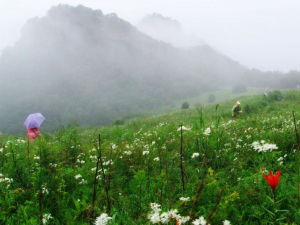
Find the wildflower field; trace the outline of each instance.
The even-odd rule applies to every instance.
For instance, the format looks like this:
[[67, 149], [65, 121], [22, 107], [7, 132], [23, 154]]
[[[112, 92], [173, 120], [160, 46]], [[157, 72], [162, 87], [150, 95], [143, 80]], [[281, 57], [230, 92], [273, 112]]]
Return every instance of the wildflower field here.
[[77, 225], [84, 224], [136, 225], [163, 224], [191, 224], [195, 225], [212, 224], [238, 225], [252, 224], [300, 224], [300, 137], [300, 92], [295, 91], [281, 92], [270, 92], [268, 97], [261, 96], [241, 97], [243, 114], [237, 119], [231, 119], [231, 107], [237, 99], [216, 105], [195, 109], [183, 110], [168, 114], [128, 121], [125, 125], [91, 128], [62, 127], [52, 134], [44, 134], [37, 140], [28, 144], [26, 137], [15, 137], [1, 135], [0, 143], [0, 224], [10, 225], [55, 224]]

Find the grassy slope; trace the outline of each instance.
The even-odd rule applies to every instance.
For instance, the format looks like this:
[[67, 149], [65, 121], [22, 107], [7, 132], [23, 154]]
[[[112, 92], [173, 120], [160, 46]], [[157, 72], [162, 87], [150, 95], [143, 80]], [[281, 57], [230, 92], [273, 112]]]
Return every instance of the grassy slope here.
[[[232, 99], [239, 98], [243, 96], [251, 96], [261, 94], [265, 91], [264, 90], [259, 88], [248, 88], [248, 90], [244, 92], [240, 93], [233, 93], [232, 88], [225, 88], [217, 91], [209, 92], [207, 92], [198, 97], [190, 98], [183, 100], [179, 102], [176, 102], [176, 107], [180, 109], [182, 102], [186, 101], [190, 103], [193, 106], [207, 105], [206, 106], [224, 102]], [[215, 100], [213, 103], [209, 103], [208, 100], [210, 95], [214, 95], [215, 96]]]
[[[2, 137], [1, 142], [4, 147], [0, 159], [3, 176], [14, 179], [8, 188], [4, 182], [0, 183], [0, 187], [4, 194], [0, 194], [0, 222], [4, 224], [38, 224], [38, 214], [50, 212], [53, 217], [49, 224], [89, 224], [89, 216], [93, 186], [94, 168], [96, 163], [92, 156], [97, 155], [97, 135], [101, 132], [104, 163], [112, 159], [113, 164], [105, 165], [106, 177], [110, 177], [109, 198], [112, 204], [112, 209], [109, 213], [113, 218], [111, 224], [150, 224], [147, 218], [150, 201], [162, 204], [163, 210], [178, 209], [181, 215], [195, 217], [204, 216], [212, 224], [221, 224], [223, 220], [228, 219], [234, 224], [300, 224], [299, 195], [297, 188], [299, 184], [299, 152], [295, 151], [295, 137], [291, 114], [292, 110], [296, 111], [299, 126], [300, 108], [300, 92], [286, 92], [282, 101], [275, 101], [277, 95], [272, 95], [267, 99], [262, 96], [244, 97], [240, 98], [245, 113], [237, 120], [231, 121], [231, 108], [236, 99], [225, 102], [218, 105], [196, 110], [192, 109], [141, 119], [131, 120], [123, 126], [114, 126], [98, 129], [94, 128], [86, 129], [64, 128], [52, 135], [46, 135], [30, 146], [30, 154], [26, 155], [27, 145], [18, 139], [11, 137]], [[267, 170], [275, 171], [280, 169], [282, 173], [280, 184], [277, 189], [275, 203], [271, 191], [261, 174]], [[95, 215], [108, 211], [103, 176], [100, 180], [95, 207]], [[181, 175], [179, 166], [180, 134], [177, 129], [182, 124], [193, 129], [183, 132], [183, 148], [185, 191], [182, 190]], [[256, 152], [251, 145], [255, 141], [261, 140], [278, 145], [278, 149], [270, 152], [260, 153]], [[38, 194], [42, 187], [46, 187], [49, 193], [44, 193], [42, 203], [39, 201]], [[191, 198], [191, 201], [184, 203], [178, 200], [182, 196]], [[204, 135], [204, 129], [211, 127], [211, 132], [209, 136]], [[194, 152], [199, 153], [199, 157], [191, 158]], [[76, 174], [81, 174], [83, 178], [75, 179]], [[143, 151], [149, 151], [148, 155], [143, 155]], [[168, 224], [175, 224], [174, 220]], [[155, 160], [158, 156], [160, 161]], [[39, 210], [41, 203], [43, 207]]]

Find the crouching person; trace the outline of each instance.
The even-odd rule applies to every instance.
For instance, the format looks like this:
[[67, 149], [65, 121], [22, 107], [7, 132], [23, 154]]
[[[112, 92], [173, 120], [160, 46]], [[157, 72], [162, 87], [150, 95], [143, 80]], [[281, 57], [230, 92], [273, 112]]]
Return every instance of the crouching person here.
[[233, 105], [232, 112], [232, 117], [234, 118], [238, 118], [241, 113], [242, 113], [241, 104], [238, 100], [234, 106]]

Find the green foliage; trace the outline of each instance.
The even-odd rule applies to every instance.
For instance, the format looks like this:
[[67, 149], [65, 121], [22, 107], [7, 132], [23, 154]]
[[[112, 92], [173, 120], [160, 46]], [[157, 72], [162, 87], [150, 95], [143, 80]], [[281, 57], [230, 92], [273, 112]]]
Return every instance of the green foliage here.
[[189, 109], [190, 105], [188, 102], [183, 102], [181, 108], [182, 109]]
[[124, 125], [125, 123], [126, 122], [122, 119], [121, 119], [114, 121], [114, 123], [112, 124], [117, 125]]
[[[298, 193], [300, 153], [296, 148], [294, 126], [291, 114], [292, 109], [296, 112], [298, 126], [300, 126], [300, 106], [296, 104], [300, 99], [300, 92], [282, 93], [281, 100], [269, 100], [261, 96], [240, 98], [244, 112], [239, 119], [231, 120], [231, 108], [235, 100], [223, 103], [215, 106], [177, 112], [149, 118], [129, 120], [125, 125], [83, 129], [74, 126], [62, 127], [53, 134], [46, 134], [28, 145], [25, 138], [19, 137], [0, 136], [0, 166], [1, 170], [0, 189], [0, 224], [40, 224], [41, 216], [50, 213], [52, 217], [47, 224], [89, 225], [102, 213], [106, 212], [113, 218], [108, 224], [151, 225], [147, 217], [151, 209], [149, 204], [155, 202], [161, 204], [163, 212], [176, 208], [180, 215], [198, 217], [203, 216], [212, 224], [221, 224], [225, 220], [230, 220], [232, 224], [300, 224], [300, 217]], [[262, 175], [266, 170], [274, 172], [280, 170], [282, 175], [274, 197], [271, 189]], [[102, 166], [100, 166], [96, 184], [96, 198], [92, 208], [92, 198], [97, 157], [99, 154], [98, 133], [101, 133]], [[276, 144], [277, 149], [258, 152], [254, 147], [253, 142]], [[182, 145], [183, 152], [184, 179], [186, 186], [183, 193], [182, 185], [179, 154]], [[180, 132], [180, 125], [184, 125], [182, 143]], [[112, 208], [108, 211], [107, 197], [110, 201]], [[180, 197], [189, 197], [189, 201], [181, 201]], [[174, 220], [168, 224], [175, 224]]]
[[268, 98], [266, 98], [270, 101], [281, 101], [283, 99], [283, 95], [282, 94], [279, 90], [274, 90], [276, 91], [273, 91], [268, 94]]

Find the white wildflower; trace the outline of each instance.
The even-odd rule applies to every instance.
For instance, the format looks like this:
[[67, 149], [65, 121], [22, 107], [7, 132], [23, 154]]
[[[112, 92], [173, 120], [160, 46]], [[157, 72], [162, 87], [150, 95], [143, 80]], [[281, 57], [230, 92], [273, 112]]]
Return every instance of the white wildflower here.
[[161, 222], [159, 213], [154, 213], [156, 212], [149, 214], [148, 213], [148, 218], [152, 224], [160, 223]]
[[207, 136], [209, 136], [211, 133], [211, 128], [209, 127], [207, 128], [206, 128], [203, 134]]
[[194, 158], [199, 157], [200, 154], [198, 152], [194, 152], [196, 153], [193, 153], [191, 158], [193, 159]]
[[109, 161], [103, 162], [104, 167], [105, 166], [110, 165], [113, 165], [113, 161], [111, 160], [107, 160]]
[[180, 126], [177, 130], [177, 131], [181, 131], [181, 129], [184, 131], [190, 131], [191, 129], [191, 128], [183, 126]]
[[162, 224], [166, 224], [169, 223], [170, 219], [171, 219], [169, 213], [167, 212], [165, 212], [161, 214], [160, 217], [160, 221]]
[[83, 179], [78, 183], [81, 184], [87, 184], [87, 181], [84, 179]]
[[151, 152], [147, 151], [143, 151], [142, 155], [143, 153], [143, 155], [147, 155]]
[[45, 183], [44, 185], [43, 183], [42, 188], [42, 193], [44, 194], [48, 194], [49, 192]]
[[205, 220], [203, 216], [200, 217], [192, 222], [193, 225], [207, 225], [207, 221]]
[[179, 200], [185, 202], [190, 201], [190, 197], [180, 197]]
[[76, 180], [77, 179], [79, 179], [83, 176], [80, 174], [78, 174], [74, 176]]
[[275, 150], [279, 148], [275, 145], [277, 144], [269, 144], [267, 143], [263, 140], [259, 142], [256, 141], [251, 144], [251, 145], [254, 149], [255, 150], [258, 152], [265, 152]]
[[167, 212], [170, 218], [175, 218], [175, 219], [179, 217], [181, 215], [178, 215], [178, 210], [176, 209], [172, 209]]
[[159, 161], [160, 160], [159, 157], [157, 157], [152, 160], [156, 161]]
[[129, 156], [130, 155], [133, 153], [130, 151], [124, 151], [124, 154]]
[[53, 163], [49, 163], [49, 166], [53, 168], [56, 168], [57, 166], [57, 164]]
[[48, 222], [52, 217], [50, 213], [47, 213], [43, 214], [42, 222], [44, 225], [48, 223]]
[[179, 224], [179, 225], [184, 224], [190, 220], [190, 217], [189, 216], [183, 217], [179, 216], [177, 219], [177, 220]]
[[282, 157], [280, 157], [276, 160], [278, 161], [281, 166], [283, 163], [284, 158]]
[[109, 221], [110, 219], [111, 221], [112, 217], [109, 217], [106, 213], [102, 213], [99, 217], [97, 217], [95, 221], [95, 225], [106, 225]]
[[84, 164], [86, 162], [83, 160], [77, 159], [76, 163], [77, 162], [79, 164]]
[[160, 217], [161, 206], [159, 204], [155, 203], [150, 203], [150, 206], [152, 210], [151, 213], [148, 214], [148, 218], [150, 221], [150, 222], [154, 224], [159, 223], [161, 222]]
[[150, 203], [150, 206], [153, 212], [160, 212], [161, 211], [161, 207], [160, 204], [154, 203]]
[[230, 225], [231, 224], [229, 220], [224, 220], [223, 223], [223, 225]]

